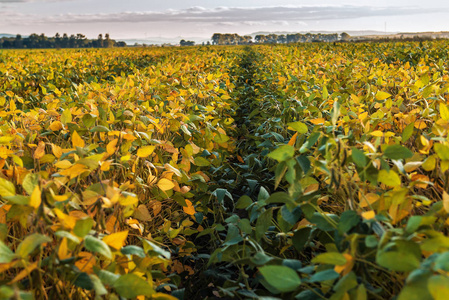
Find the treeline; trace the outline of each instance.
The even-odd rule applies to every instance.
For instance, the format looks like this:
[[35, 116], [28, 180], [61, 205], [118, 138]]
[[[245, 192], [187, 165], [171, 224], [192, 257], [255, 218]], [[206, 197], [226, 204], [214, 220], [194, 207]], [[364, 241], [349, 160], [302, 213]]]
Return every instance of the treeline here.
[[311, 33], [301, 34], [300, 33], [283, 35], [285, 34], [278, 35], [276, 34], [260, 35], [256, 35], [253, 40], [252, 36], [247, 35], [243, 36], [236, 34], [228, 34], [215, 33], [212, 37], [212, 43], [215, 45], [245, 45], [253, 43], [264, 44], [282, 44], [286, 43], [311, 42], [329, 42], [346, 41], [350, 39], [350, 35], [346, 33], [338, 34], [339, 33], [327, 34], [323, 34], [319, 33], [315, 34]]
[[36, 34], [32, 34], [27, 37], [23, 37], [19, 34], [15, 37], [6, 37], [0, 38], [0, 49], [20, 49], [25, 48], [29, 49], [38, 48], [101, 48], [122, 47], [126, 47], [126, 42], [118, 42], [110, 38], [109, 34], [104, 34], [106, 35], [99, 34], [97, 39], [87, 39], [84, 34], [69, 35], [65, 33], [61, 36], [58, 32], [54, 37], [48, 37], [43, 34], [40, 35]]

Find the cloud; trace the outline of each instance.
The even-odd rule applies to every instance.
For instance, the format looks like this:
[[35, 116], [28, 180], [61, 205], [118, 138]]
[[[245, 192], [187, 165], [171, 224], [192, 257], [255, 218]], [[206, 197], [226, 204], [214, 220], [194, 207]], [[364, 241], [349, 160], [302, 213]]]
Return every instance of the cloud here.
[[16, 3], [33, 2], [57, 2], [72, 1], [70, 0], [0, 0], [0, 3]]
[[[353, 19], [366, 17], [385, 16], [399, 16], [432, 13], [441, 11], [440, 9], [428, 8], [406, 7], [379, 7], [365, 6], [339, 5], [321, 6], [318, 5], [314, 6], [282, 6], [260, 7], [226, 7], [206, 8], [197, 6], [181, 10], [152, 11], [140, 12], [131, 12], [88, 14], [62, 14], [43, 17], [36, 15], [21, 16], [22, 20], [28, 23], [87, 24], [92, 23], [184, 23], [233, 25], [238, 24], [247, 25], [265, 23], [279, 24], [300, 23], [311, 21]], [[0, 0], [0, 2], [25, 2], [30, 0]]]
[[79, 23], [83, 22], [87, 23], [110, 22], [114, 23], [119, 22], [176, 22], [215, 23], [277, 21], [275, 22], [326, 20], [337, 19], [351, 19], [364, 17], [381, 16], [390, 16], [407, 15], [429, 13], [439, 11], [435, 9], [392, 7], [384, 7], [384, 8], [364, 6], [277, 6], [273, 7], [253, 7], [249, 8], [237, 7], [220, 7], [209, 9], [198, 7], [194, 7], [183, 10], [172, 10], [161, 12], [127, 12], [108, 14], [69, 14], [54, 16], [45, 20], [46, 22], [67, 23]]

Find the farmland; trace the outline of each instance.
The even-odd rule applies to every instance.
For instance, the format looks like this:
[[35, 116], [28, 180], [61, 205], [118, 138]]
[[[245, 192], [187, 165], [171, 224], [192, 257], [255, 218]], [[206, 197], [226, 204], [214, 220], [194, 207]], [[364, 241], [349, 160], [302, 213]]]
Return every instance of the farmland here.
[[449, 144], [446, 137], [449, 126], [448, 45], [447, 41], [412, 43], [362, 43], [236, 46], [218, 47], [55, 50], [7, 50], [0, 53], [0, 299], [103, 299], [134, 298], [143, 299], [254, 299], [265, 296], [288, 299], [447, 299], [449, 293], [449, 219]]

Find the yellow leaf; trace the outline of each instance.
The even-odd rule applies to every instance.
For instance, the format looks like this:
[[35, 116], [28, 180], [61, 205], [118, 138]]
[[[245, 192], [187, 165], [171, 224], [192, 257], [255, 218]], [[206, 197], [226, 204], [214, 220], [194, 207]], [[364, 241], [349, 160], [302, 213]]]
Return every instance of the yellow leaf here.
[[64, 160], [60, 161], [54, 164], [57, 168], [64, 169], [70, 168], [72, 165], [73, 164], [69, 161], [67, 160]]
[[114, 154], [116, 150], [116, 146], [118, 142], [118, 139], [115, 139], [108, 143], [108, 144], [106, 148], [109, 155], [113, 155]]
[[68, 215], [64, 213], [60, 210], [56, 208], [55, 207], [54, 211], [61, 223], [61, 225], [65, 227], [66, 228], [72, 229], [75, 227], [77, 219], [75, 217]]
[[324, 124], [325, 120], [324, 118], [318, 118], [310, 120], [311, 123], [315, 125], [317, 125]]
[[343, 265], [336, 265], [334, 268], [335, 272], [340, 273], [338, 274], [342, 273], [343, 276], [350, 272], [353, 267], [355, 262], [353, 256], [347, 253], [344, 253], [343, 255], [346, 259], [347, 262]]
[[196, 213], [194, 206], [193, 206], [191, 201], [187, 200], [185, 200], [185, 201], [187, 205], [187, 207], [183, 207], [183, 210], [186, 214], [193, 215]]
[[173, 188], [174, 188], [175, 184], [174, 186], [173, 182], [165, 178], [161, 178], [157, 184], [157, 186], [163, 191], [167, 191]]
[[12, 284], [22, 280], [23, 279], [28, 276], [30, 276], [30, 273], [37, 268], [38, 263], [37, 261], [27, 266], [20, 272], [19, 273], [9, 284]]
[[86, 166], [81, 164], [76, 164], [71, 167], [59, 173], [62, 175], [67, 176], [69, 176], [71, 180], [72, 179], [78, 176], [84, 172], [88, 170]]
[[418, 129], [425, 129], [427, 126], [425, 122], [421, 120], [419, 120], [415, 122], [414, 127]]
[[110, 166], [112, 162], [111, 160], [107, 160], [109, 161], [104, 161], [101, 165], [101, 170], [104, 171], [108, 171], [110, 170]]
[[14, 152], [5, 147], [0, 147], [0, 158], [5, 159], [7, 159], [9, 155], [10, 155]]
[[444, 190], [443, 193], [443, 206], [447, 214], [448, 212], [449, 214], [449, 196]]
[[404, 165], [404, 170], [408, 173], [412, 172], [420, 167], [423, 163], [419, 161], [414, 161], [416, 162], [409, 162]]
[[96, 263], [96, 259], [95, 257], [92, 253], [86, 252], [79, 252], [77, 257], [82, 258], [75, 262], [75, 266], [82, 272], [85, 272], [89, 274], [93, 273], [93, 265], [94, 267]]
[[41, 202], [41, 191], [38, 185], [37, 185], [34, 189], [31, 195], [29, 205], [34, 208], [38, 208], [40, 206]]
[[392, 95], [388, 93], [380, 91], [376, 93], [376, 99], [380, 101], [384, 100], [391, 97]]
[[63, 152], [62, 153], [62, 148], [54, 144], [51, 144], [52, 150], [53, 153], [55, 157], [60, 158], [62, 156]]
[[133, 141], [137, 139], [135, 136], [129, 133], [125, 133], [127, 134], [123, 135], [123, 139], [131, 141]]
[[77, 147], [84, 148], [85, 144], [84, 140], [81, 138], [77, 132], [78, 131], [74, 131], [72, 135], [72, 144], [75, 149]]
[[384, 134], [380, 131], [376, 130], [378, 131], [374, 131], [369, 134], [376, 137], [383, 137]]
[[367, 207], [370, 205], [371, 205], [376, 202], [380, 198], [379, 195], [373, 193], [369, 193], [361, 197], [360, 202], [360, 207], [362, 208]]
[[363, 120], [367, 118], [368, 114], [368, 112], [365, 112], [358, 115], [359, 120], [363, 121]]
[[436, 159], [434, 155], [430, 156], [423, 162], [422, 167], [425, 171], [431, 171], [435, 169], [436, 165]]
[[16, 111], [16, 107], [15, 102], [13, 99], [11, 99], [10, 104], [10, 110], [11, 112], [15, 112]]
[[440, 106], [439, 104], [441, 118], [446, 121], [449, 121], [449, 110], [445, 104], [441, 103], [440, 102]]
[[39, 159], [43, 157], [45, 154], [45, 143], [43, 141], [39, 141], [38, 146], [36, 149], [34, 153], [34, 157], [35, 159]]
[[155, 148], [155, 146], [145, 146], [140, 148], [139, 148], [137, 152], [137, 156], [143, 158], [147, 157], [152, 154]]
[[362, 217], [366, 220], [370, 220], [375, 218], [375, 212], [371, 210], [371, 211], [364, 212], [362, 213]]
[[138, 220], [146, 222], [151, 220], [152, 218], [148, 209], [146, 205], [144, 204], [140, 204], [134, 212], [133, 216]]
[[390, 171], [384, 170], [380, 170], [378, 174], [378, 181], [390, 187], [393, 187], [401, 185], [401, 180], [399, 176], [395, 171], [391, 170]]
[[107, 236], [106, 236], [102, 239], [103, 241], [104, 242], [111, 247], [117, 250], [121, 249], [125, 244], [127, 236], [128, 236], [128, 230], [124, 231], [118, 232], [117, 233], [113, 233]]
[[51, 123], [49, 127], [49, 129], [51, 129], [53, 131], [57, 131], [63, 128], [62, 123], [59, 121], [55, 121]]
[[67, 238], [64, 237], [59, 245], [58, 252], [58, 256], [60, 260], [62, 260], [66, 259], [70, 257], [70, 255], [68, 255], [68, 251]]
[[292, 137], [288, 143], [288, 145], [293, 146], [294, 146], [294, 145], [296, 141], [297, 135], [298, 137], [298, 132], [296, 132]]
[[138, 203], [138, 199], [136, 197], [128, 196], [125, 198], [126, 197], [121, 197], [119, 200], [120, 205], [125, 206], [132, 205]]
[[411, 180], [416, 182], [414, 186], [419, 188], [426, 189], [428, 185], [426, 182], [430, 182], [430, 180], [428, 176], [420, 174], [414, 174], [411, 176]]

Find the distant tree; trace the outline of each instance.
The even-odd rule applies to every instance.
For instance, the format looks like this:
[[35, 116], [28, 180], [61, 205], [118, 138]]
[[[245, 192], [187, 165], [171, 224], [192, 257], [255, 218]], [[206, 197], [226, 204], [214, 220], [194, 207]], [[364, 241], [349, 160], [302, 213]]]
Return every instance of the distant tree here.
[[344, 32], [339, 36], [341, 36], [341, 40], [344, 41], [348, 41], [350, 39], [350, 35], [348, 33]]
[[100, 48], [104, 46], [103, 43], [103, 35], [101, 34], [99, 34], [97, 40], [96, 48], [97, 47], [99, 47]]
[[64, 33], [62, 38], [61, 45], [64, 49], [65, 48], [69, 47], [69, 38], [67, 34], [68, 33]]
[[14, 42], [14, 47], [17, 48], [22, 48], [23, 46], [22, 36], [19, 34], [17, 34]]
[[277, 42], [279, 43], [283, 43], [282, 44], [287, 42], [287, 39], [285, 35], [279, 35], [277, 38]]
[[218, 45], [222, 35], [219, 33], [214, 33], [211, 39], [212, 39], [212, 44], [214, 45]]
[[104, 42], [103, 47], [109, 48], [113, 47], [115, 43], [114, 41], [110, 39], [110, 37], [109, 33], [107, 33], [105, 34], [105, 38]]
[[193, 41], [185, 41], [184, 39], [180, 41], [180, 45], [183, 46], [194, 46], [195, 44], [195, 42]]
[[59, 33], [56, 33], [54, 39], [55, 48], [61, 48], [62, 44], [61, 46], [61, 37]]

